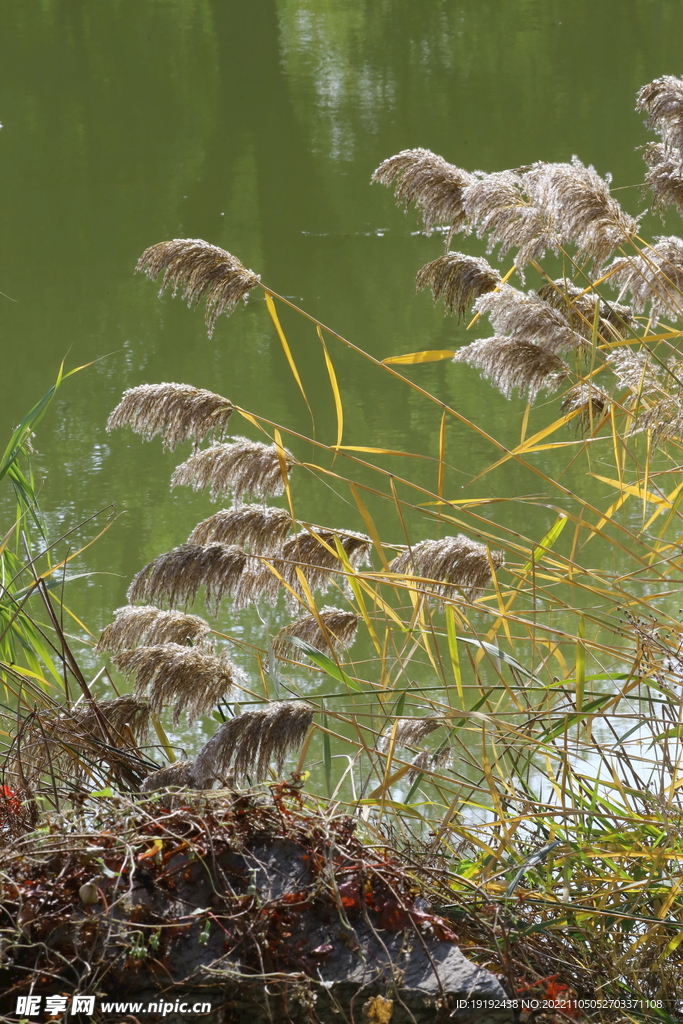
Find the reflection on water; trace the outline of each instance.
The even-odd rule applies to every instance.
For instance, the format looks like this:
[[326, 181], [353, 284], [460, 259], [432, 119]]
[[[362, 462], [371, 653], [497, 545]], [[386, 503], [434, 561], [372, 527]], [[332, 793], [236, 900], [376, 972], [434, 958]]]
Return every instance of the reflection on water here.
[[[679, 73], [683, 11], [676, 5], [633, 0], [625, 17], [623, 4], [521, 0], [506, 3], [390, 0], [258, 0], [159, 0], [153, 3], [48, 0], [10, 6], [0, 16], [0, 90], [3, 269], [0, 302], [6, 387], [0, 417], [3, 436], [51, 382], [65, 353], [70, 365], [101, 360], [67, 383], [39, 433], [37, 465], [48, 471], [42, 491], [43, 507], [64, 527], [114, 502], [124, 513], [79, 565], [113, 573], [77, 583], [70, 601], [96, 632], [122, 602], [130, 576], [154, 556], [180, 543], [211, 508], [206, 497], [167, 490], [176, 457], [125, 433], [106, 436], [105, 421], [124, 388], [148, 381], [185, 381], [222, 392], [242, 406], [306, 433], [311, 426], [260, 298], [255, 298], [207, 339], [201, 317], [131, 273], [138, 255], [150, 244], [171, 237], [203, 237], [234, 252], [268, 283], [380, 358], [406, 350], [457, 348], [466, 334], [412, 287], [416, 270], [441, 251], [442, 238], [418, 233], [416, 219], [395, 209], [388, 191], [368, 186], [371, 172], [383, 158], [405, 147], [427, 146], [468, 169], [496, 170], [539, 159], [566, 160], [575, 152], [621, 187], [638, 185], [644, 172], [635, 148], [648, 138], [632, 106], [638, 86], [661, 73]], [[435, 454], [439, 432], [439, 411], [339, 348], [332, 351], [346, 408], [346, 442]], [[411, 368], [409, 376], [508, 444], [518, 441], [522, 402], [506, 402], [470, 369], [445, 362]], [[314, 331], [285, 312], [281, 317], [314, 404], [317, 436], [333, 441], [336, 424], [325, 367]], [[297, 511], [309, 521], [358, 529], [364, 526], [345, 489], [301, 475], [292, 480]], [[485, 440], [456, 425], [449, 429], [446, 493], [452, 497], [497, 455]], [[554, 519], [554, 511], [513, 503], [487, 506], [484, 515], [538, 537]], [[538, 481], [507, 464], [477, 485], [479, 496], [518, 498], [538, 491]], [[402, 528], [391, 505], [369, 502], [385, 536], [403, 541]], [[262, 639], [265, 629], [253, 609], [232, 622], [232, 632], [251, 629]], [[433, 490], [435, 465], [411, 459], [414, 480]], [[416, 516], [409, 525], [417, 540], [434, 529]], [[629, 187], [624, 204], [634, 213], [639, 207], [639, 190]], [[549, 409], [539, 409], [528, 429], [547, 421]], [[538, 463], [552, 473], [552, 454]], [[405, 462], [385, 463], [399, 475]], [[246, 420], [237, 431], [254, 436]], [[298, 457], [313, 457], [301, 444]]]

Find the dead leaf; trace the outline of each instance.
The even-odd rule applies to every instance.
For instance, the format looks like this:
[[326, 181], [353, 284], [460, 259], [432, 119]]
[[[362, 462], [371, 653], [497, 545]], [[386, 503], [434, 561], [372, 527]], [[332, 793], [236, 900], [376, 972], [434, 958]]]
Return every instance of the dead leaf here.
[[393, 1000], [378, 995], [367, 1000], [363, 1007], [364, 1013], [373, 1024], [390, 1024], [393, 1013]]

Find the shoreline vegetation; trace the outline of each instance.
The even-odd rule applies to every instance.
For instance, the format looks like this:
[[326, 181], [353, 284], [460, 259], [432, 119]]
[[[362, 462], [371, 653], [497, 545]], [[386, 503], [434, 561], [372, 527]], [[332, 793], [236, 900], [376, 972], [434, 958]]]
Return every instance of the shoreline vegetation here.
[[[533, 1020], [681, 1020], [683, 814], [683, 627], [680, 620], [683, 399], [683, 240], [670, 234], [647, 241], [596, 170], [577, 159], [490, 173], [465, 171], [426, 149], [411, 149], [384, 160], [372, 177], [421, 216], [425, 232], [443, 234], [446, 251], [419, 270], [415, 283], [472, 330], [473, 341], [456, 351], [415, 351], [377, 359], [274, 291], [234, 255], [201, 239], [173, 239], [147, 248], [136, 269], [194, 306], [204, 299], [209, 335], [220, 315], [261, 294], [297, 390], [312, 409], [281, 313], [299, 314], [320, 343], [336, 425], [332, 439], [303, 435], [230, 398], [180, 382], [144, 383], [125, 392], [106, 425], [183, 452], [169, 486], [203, 493], [220, 507], [136, 573], [125, 606], [91, 645], [104, 662], [95, 679], [85, 679], [65, 598], [73, 552], [68, 537], [50, 541], [30, 471], [31, 435], [54, 393], [54, 387], [17, 430], [0, 464], [17, 497], [17, 518], [2, 540], [1, 661], [5, 737], [0, 823], [7, 852], [33, 835], [82, 834], [101, 816], [124, 820], [139, 798], [163, 815], [211, 798], [211, 789], [272, 793], [290, 776], [298, 810], [310, 822], [352, 821], [369, 849], [391, 850], [469, 957], [496, 974], [509, 994], [557, 1001]], [[334, 364], [339, 345], [358, 359], [358, 374], [387, 373], [434, 413], [436, 448], [421, 454], [345, 443], [345, 405]], [[645, 148], [645, 189], [655, 210], [683, 209], [683, 80], [667, 75], [641, 88], [636, 104], [660, 139]], [[488, 434], [485, 412], [476, 424], [419, 385], [419, 365], [449, 359], [463, 382], [477, 370], [506, 398], [516, 393], [528, 401], [514, 449]], [[536, 480], [537, 494], [513, 500], [547, 510], [549, 528], [529, 537], [493, 518], [487, 476], [509, 461]], [[41, 934], [27, 932], [20, 919], [29, 896], [4, 890], [3, 956], [8, 963], [43, 943], [34, 972], [60, 973]], [[310, 522], [295, 480], [310, 474], [346, 496], [361, 531]], [[449, 496], [458, 455], [449, 449], [449, 427], [455, 424], [490, 444], [494, 460], [458, 499]], [[231, 611], [279, 604], [291, 618], [274, 636], [232, 630]], [[175, 724], [209, 716], [216, 728], [192, 758], [180, 757], [168, 734], [169, 711]], [[456, 234], [484, 239], [501, 264], [451, 248]], [[393, 510], [397, 534], [385, 539], [371, 510], [379, 502]], [[409, 475], [414, 458], [434, 466], [431, 488]], [[531, 409], [542, 395], [548, 422], [528, 436]], [[105, 984], [106, 969], [91, 965], [80, 990]], [[420, 930], [400, 899], [406, 929]], [[399, 998], [401, 984], [393, 978], [385, 995]], [[418, 515], [428, 540], [411, 535]], [[215, 625], [197, 614], [202, 599]], [[110, 886], [107, 906], [124, 896]], [[37, 896], [35, 914], [50, 920]]]

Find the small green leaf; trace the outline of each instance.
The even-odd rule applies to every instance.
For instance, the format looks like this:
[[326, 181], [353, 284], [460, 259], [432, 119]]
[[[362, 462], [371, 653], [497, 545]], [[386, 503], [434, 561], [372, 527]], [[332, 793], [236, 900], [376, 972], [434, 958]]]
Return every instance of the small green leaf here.
[[311, 645], [298, 637], [288, 636], [288, 642], [302, 650], [315, 664], [330, 676], [338, 681], [343, 682], [352, 690], [359, 692], [363, 691], [361, 686], [347, 675], [334, 661]]

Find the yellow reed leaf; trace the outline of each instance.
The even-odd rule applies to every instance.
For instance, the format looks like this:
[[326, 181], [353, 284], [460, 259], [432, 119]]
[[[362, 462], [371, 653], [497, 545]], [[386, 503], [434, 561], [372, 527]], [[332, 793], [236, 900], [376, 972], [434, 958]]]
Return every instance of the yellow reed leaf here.
[[390, 605], [384, 601], [380, 594], [364, 580], [357, 576], [354, 578], [350, 576], [349, 582], [356, 585], [367, 593], [378, 607], [402, 629], [404, 628], [403, 622]]
[[439, 438], [439, 465], [437, 485], [437, 492], [440, 498], [443, 496], [443, 488], [445, 464], [446, 421], [446, 411], [444, 410], [442, 414]]
[[660, 961], [665, 959], [676, 950], [683, 940], [683, 929], [677, 933], [677, 934], [668, 944], [660, 958]]
[[522, 569], [522, 577], [526, 575], [531, 569], [552, 547], [564, 528], [568, 520], [565, 514], [561, 513], [553, 525], [544, 536], [532, 552], [531, 560], [526, 563]]
[[351, 481], [350, 488], [352, 494], [377, 551], [379, 555], [384, 567], [388, 569], [389, 565], [374, 521], [362, 499], [355, 484]]
[[280, 432], [276, 427], [274, 433], [274, 437], [281, 474], [289, 506], [290, 513], [293, 519], [295, 518], [293, 502], [290, 485], [286, 456]]
[[[377, 603], [402, 627], [402, 623], [400, 619], [379, 596], [374, 589], [359, 578], [348, 557], [338, 536], [335, 536], [334, 541], [337, 555], [347, 575], [347, 581], [353, 593], [359, 609], [378, 654], [382, 657], [382, 648], [371, 618], [368, 613], [363, 594], [363, 589]], [[318, 538], [323, 545], [332, 551], [322, 538]]]
[[290, 348], [278, 317], [274, 301], [270, 294], [267, 291], [265, 296], [267, 307], [276, 329], [283, 349], [293, 375], [306, 404], [312, 417], [312, 412], [295, 362]]
[[464, 696], [457, 638], [455, 617], [452, 605], [446, 605], [446, 616], [447, 634], [449, 651], [453, 673], [456, 684], [459, 699], [462, 706], [464, 703]]
[[368, 799], [374, 800], [378, 800], [386, 793], [389, 788], [405, 776], [411, 770], [411, 765], [405, 765], [394, 772], [389, 778], [385, 778], [385, 780], [369, 794]]
[[244, 418], [249, 422], [263, 432], [263, 426], [258, 422], [254, 416], [239, 407], [237, 410], [240, 414]]
[[522, 422], [520, 440], [520, 444], [523, 444], [525, 441], [528, 424], [531, 408], [531, 404], [532, 403], [528, 402], [525, 410]]
[[592, 472], [591, 476], [611, 486], [620, 491], [624, 494], [647, 500], [651, 503], [658, 504], [665, 508], [670, 507], [671, 501], [663, 495], [656, 495], [639, 485], [629, 485], [622, 482], [593, 473]]
[[414, 352], [392, 357], [388, 357], [381, 361], [383, 365], [400, 364], [413, 364], [437, 361], [447, 359], [452, 359], [455, 355], [455, 351], [449, 350], [426, 350], [428, 351]]
[[[663, 526], [659, 534], [660, 539], [669, 527], [671, 520], [677, 510], [678, 506], [683, 498], [683, 481], [667, 495], [667, 502], [670, 503], [670, 511], [666, 518]], [[651, 525], [663, 509], [659, 507], [644, 527], [646, 531]], [[665, 504], [664, 508], [668, 507]]]
[[[510, 459], [529, 452], [543, 450], [543, 447], [536, 447], [537, 443], [574, 419], [580, 413], [577, 409], [558, 419], [526, 440], [476, 476], [470, 483], [474, 482], [500, 466]], [[585, 442], [559, 442], [559, 446], [566, 444], [577, 444]]]
[[419, 458], [425, 458], [425, 456], [420, 454], [410, 453], [399, 450], [392, 450], [378, 447], [343, 445], [334, 445], [331, 450], [354, 451], [378, 454]]
[[429, 629], [426, 622], [425, 613], [425, 604], [422, 600], [416, 607], [418, 624], [420, 632], [421, 643], [424, 649], [427, 654], [435, 674], [438, 678], [439, 673], [439, 669], [437, 665], [433, 654], [429, 636]]
[[341, 396], [334, 367], [328, 352], [320, 325], [317, 325], [317, 332], [322, 345], [327, 369], [334, 398], [337, 418], [337, 435], [336, 446], [340, 448], [343, 433], [344, 417]]

